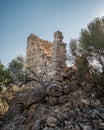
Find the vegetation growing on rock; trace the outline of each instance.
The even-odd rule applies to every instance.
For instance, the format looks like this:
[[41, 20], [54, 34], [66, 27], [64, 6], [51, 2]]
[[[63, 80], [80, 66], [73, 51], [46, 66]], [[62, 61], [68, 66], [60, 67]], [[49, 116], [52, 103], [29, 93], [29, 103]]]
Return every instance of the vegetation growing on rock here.
[[[45, 80], [46, 73], [36, 73], [41, 71], [39, 71], [38, 67], [42, 70], [41, 62], [37, 63], [37, 57], [35, 62], [39, 65], [34, 69], [33, 66], [27, 70], [24, 65], [25, 61], [20, 57], [18, 57], [12, 61], [9, 65], [8, 69], [5, 69], [1, 63], [0, 66], [0, 72], [2, 73], [0, 83], [0, 85], [11, 85], [5, 89], [1, 89], [0, 96], [0, 106], [2, 106], [0, 110], [0, 129], [5, 130], [96, 130], [104, 130], [104, 88], [103, 90], [104, 84], [104, 69], [103, 71], [104, 63], [104, 57], [103, 53], [104, 45], [104, 18], [97, 18], [89, 24], [87, 29], [83, 29], [78, 40], [72, 40], [70, 45], [72, 54], [75, 58], [75, 66], [67, 68], [60, 58], [65, 57], [65, 46], [61, 46], [63, 37], [62, 33], [59, 31], [55, 32], [55, 38], [53, 47], [47, 42], [44, 43], [48, 44], [49, 49], [51, 52], [51, 48], [55, 49], [53, 58], [49, 67], [51, 73], [54, 78], [46, 78]], [[44, 53], [46, 45], [43, 45], [42, 40], [32, 34], [29, 40], [33, 42], [34, 38], [38, 39], [41, 44], [39, 43], [35, 46], [39, 45], [38, 49], [41, 48], [40, 54], [43, 54], [43, 58], [46, 55], [45, 60], [50, 57]], [[91, 59], [98, 60], [99, 64], [103, 67], [101, 72], [91, 66], [90, 67]], [[9, 74], [11, 83], [3, 81], [9, 81], [4, 79], [8, 79]], [[33, 58], [29, 53], [27, 58]], [[32, 55], [34, 50], [29, 49], [29, 51], [32, 51]], [[47, 66], [48, 62], [43, 63]], [[17, 88], [14, 84], [18, 85]], [[30, 46], [31, 49], [32, 42]], [[27, 47], [29, 48], [29, 43]], [[3, 107], [5, 108], [3, 112]], [[45, 69], [47, 67], [43, 67]], [[50, 54], [49, 50], [48, 52]]]

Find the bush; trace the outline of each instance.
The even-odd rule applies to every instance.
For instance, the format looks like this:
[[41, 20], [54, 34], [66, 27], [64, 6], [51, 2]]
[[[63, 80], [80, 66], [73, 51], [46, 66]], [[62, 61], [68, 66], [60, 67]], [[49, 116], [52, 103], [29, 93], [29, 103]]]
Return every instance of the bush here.
[[0, 63], [0, 86], [5, 86], [9, 85], [12, 81], [12, 78], [9, 72], [4, 66], [4, 65]]

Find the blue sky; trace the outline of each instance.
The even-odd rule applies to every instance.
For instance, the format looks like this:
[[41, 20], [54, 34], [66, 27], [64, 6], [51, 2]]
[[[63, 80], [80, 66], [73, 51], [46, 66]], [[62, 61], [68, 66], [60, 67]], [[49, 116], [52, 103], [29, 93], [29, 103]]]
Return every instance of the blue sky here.
[[26, 54], [26, 47], [27, 37], [32, 33], [33, 33], [37, 35], [41, 38], [46, 40], [53, 41], [53, 33], [57, 30], [59, 30], [63, 32], [64, 38], [64, 42], [69, 43], [70, 39], [73, 38], [78, 38], [79, 36], [80, 31], [82, 28], [86, 28], [87, 24], [92, 21], [95, 17], [99, 17], [104, 16], [104, 0], [0, 0], [0, 60], [1, 60], [3, 64], [7, 65], [12, 59], [17, 57], [17, 56], [21, 55], [25, 56]]

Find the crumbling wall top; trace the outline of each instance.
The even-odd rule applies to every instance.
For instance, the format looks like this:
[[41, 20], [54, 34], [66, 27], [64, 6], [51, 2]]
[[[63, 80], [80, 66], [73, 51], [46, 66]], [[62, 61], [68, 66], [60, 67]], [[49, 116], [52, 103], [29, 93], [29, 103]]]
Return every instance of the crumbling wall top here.
[[54, 42], [63, 42], [63, 39], [64, 37], [61, 31], [59, 31], [59, 30], [55, 32], [54, 35]]
[[[32, 49], [34, 45], [35, 46], [38, 46], [37, 50], [39, 48], [41, 50], [43, 50], [44, 54], [47, 54], [45, 55], [49, 56], [51, 52], [52, 43], [50, 41], [44, 40], [33, 34], [32, 34], [28, 37], [27, 42], [28, 46], [31, 46]], [[31, 45], [31, 44], [32, 44], [33, 45]]]

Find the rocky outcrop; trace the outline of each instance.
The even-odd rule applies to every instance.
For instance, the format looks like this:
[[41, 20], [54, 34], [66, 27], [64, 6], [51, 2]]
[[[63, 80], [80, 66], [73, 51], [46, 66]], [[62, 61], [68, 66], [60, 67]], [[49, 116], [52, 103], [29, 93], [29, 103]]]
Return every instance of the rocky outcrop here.
[[[16, 94], [10, 102], [9, 105], [10, 106], [8, 112], [6, 113], [4, 118], [2, 122], [3, 125], [2, 130], [96, 130], [103, 130], [104, 128], [104, 107], [100, 100], [96, 99], [96, 93], [89, 92], [89, 88], [92, 88], [91, 84], [86, 81], [82, 81], [76, 74], [75, 71], [71, 76], [70, 74], [70, 79], [66, 79], [61, 82], [57, 81], [55, 81], [49, 82], [45, 84], [45, 88], [42, 86], [33, 87], [33, 88], [25, 90], [24, 92], [22, 91]], [[74, 80], [73, 78], [74, 75]]]
[[104, 130], [104, 104], [100, 100], [96, 98], [96, 91], [93, 90], [94, 85], [87, 80], [79, 76], [75, 68], [68, 68], [65, 63], [66, 59], [66, 55], [65, 46], [66, 46], [63, 42], [63, 37], [62, 32], [58, 31], [54, 33], [54, 39], [53, 43], [48, 42], [43, 40], [33, 34], [32, 33], [28, 39], [27, 56], [27, 65], [31, 68], [33, 73], [33, 77], [38, 78], [40, 82], [33, 82], [24, 86], [25, 89], [20, 89], [12, 95], [8, 102], [8, 110], [3, 117], [0, 118], [0, 130]]

